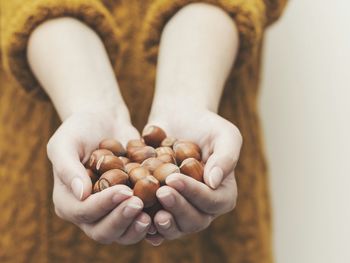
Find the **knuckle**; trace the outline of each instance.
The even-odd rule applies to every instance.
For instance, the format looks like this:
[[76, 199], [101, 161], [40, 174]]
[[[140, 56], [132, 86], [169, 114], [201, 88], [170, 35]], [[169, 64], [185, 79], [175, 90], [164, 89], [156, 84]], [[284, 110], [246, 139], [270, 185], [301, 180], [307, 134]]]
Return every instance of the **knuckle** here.
[[57, 195], [55, 191], [54, 191], [52, 199], [54, 207], [54, 211], [57, 216], [62, 219], [66, 219], [66, 218], [62, 209], [63, 208], [60, 208]]
[[240, 143], [241, 145], [243, 142], [243, 137], [238, 127], [232, 123], [230, 122], [228, 122], [227, 131], [237, 139]]
[[237, 195], [236, 193], [232, 195], [230, 199], [227, 203], [226, 208], [224, 211], [224, 213], [228, 213], [232, 211], [233, 211], [236, 206], [237, 202]]
[[67, 167], [60, 165], [56, 166], [54, 166], [54, 168], [57, 174], [60, 178], [63, 178], [65, 174], [66, 175], [68, 172], [68, 171]]
[[232, 132], [239, 142], [241, 146], [243, 142], [243, 137], [240, 131], [237, 126], [236, 126], [232, 124]]
[[55, 213], [59, 218], [64, 219], [64, 217], [62, 212], [60, 208], [58, 208], [55, 204], [54, 209]]
[[95, 241], [101, 244], [111, 244], [112, 242], [113, 241], [109, 239], [105, 234], [101, 233], [98, 231], [92, 231], [92, 233], [90, 233], [89, 237]]
[[51, 137], [48, 142], [46, 146], [46, 151], [48, 156], [51, 161], [52, 161], [52, 157], [56, 147], [55, 148], [56, 143], [55, 145], [55, 141], [54, 137]]
[[207, 203], [205, 208], [205, 212], [209, 213], [210, 214], [215, 214], [217, 210], [221, 207], [222, 207], [222, 199], [218, 196], [213, 196], [213, 197], [209, 199]]
[[88, 223], [92, 220], [91, 219], [82, 208], [77, 208], [76, 210], [75, 208], [74, 216], [74, 220], [78, 223]]

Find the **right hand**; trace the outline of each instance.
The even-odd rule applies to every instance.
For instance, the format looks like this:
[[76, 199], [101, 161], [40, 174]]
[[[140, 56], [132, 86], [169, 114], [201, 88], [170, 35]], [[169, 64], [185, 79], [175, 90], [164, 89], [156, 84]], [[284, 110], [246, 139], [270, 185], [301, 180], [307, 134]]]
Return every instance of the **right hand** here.
[[83, 164], [88, 160], [91, 152], [97, 148], [100, 141], [106, 138], [115, 138], [125, 145], [128, 140], [141, 137], [136, 129], [131, 125], [128, 114], [121, 115], [109, 110], [90, 113], [75, 113], [65, 120], [48, 142], [47, 153], [53, 167], [54, 182], [53, 199], [56, 213], [60, 218], [72, 222], [84, 231], [90, 238], [101, 243], [108, 244], [114, 242], [122, 244], [134, 244], [145, 238], [151, 223], [151, 219], [146, 213], [142, 212], [143, 202], [135, 196], [130, 188], [124, 185], [116, 185], [98, 193], [91, 195], [92, 184]]

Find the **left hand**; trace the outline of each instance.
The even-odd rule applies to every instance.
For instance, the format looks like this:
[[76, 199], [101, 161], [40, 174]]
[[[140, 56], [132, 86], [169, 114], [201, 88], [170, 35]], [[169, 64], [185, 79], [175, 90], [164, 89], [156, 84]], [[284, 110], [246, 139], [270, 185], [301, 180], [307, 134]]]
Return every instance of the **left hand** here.
[[180, 110], [184, 113], [179, 112], [168, 114], [164, 111], [158, 116], [152, 116], [149, 123], [160, 126], [166, 131], [168, 135], [181, 139], [190, 140], [197, 143], [202, 148], [202, 158], [205, 163], [204, 176], [204, 183], [196, 181], [188, 176], [181, 174], [174, 174], [169, 176], [166, 180], [167, 185], [160, 188], [157, 192], [157, 196], [164, 208], [155, 215], [152, 230], [157, 233], [152, 235], [148, 234], [146, 240], [153, 245], [160, 245], [164, 239], [171, 240], [176, 239], [184, 235], [201, 231], [208, 227], [215, 218], [230, 211], [235, 207], [237, 195], [237, 187], [234, 173], [234, 169], [238, 160], [242, 141], [242, 137], [237, 127], [228, 121], [216, 114], [207, 110], [187, 109]]

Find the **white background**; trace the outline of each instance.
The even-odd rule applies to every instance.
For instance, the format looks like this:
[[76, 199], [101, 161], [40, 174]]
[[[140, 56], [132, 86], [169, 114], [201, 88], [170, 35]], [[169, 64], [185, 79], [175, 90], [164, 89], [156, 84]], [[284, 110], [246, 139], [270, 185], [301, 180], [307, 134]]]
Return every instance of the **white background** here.
[[350, 0], [290, 0], [283, 18], [268, 30], [265, 43], [263, 74], [260, 107], [262, 116], [266, 147], [269, 161], [274, 220], [274, 248], [277, 263], [350, 263], [350, 257], [350, 94]]

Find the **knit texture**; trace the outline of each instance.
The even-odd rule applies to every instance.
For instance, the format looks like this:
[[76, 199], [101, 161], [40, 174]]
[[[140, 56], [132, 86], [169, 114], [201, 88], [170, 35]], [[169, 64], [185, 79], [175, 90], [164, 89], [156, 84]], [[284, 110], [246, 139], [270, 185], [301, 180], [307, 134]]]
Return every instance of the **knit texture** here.
[[26, 56], [26, 47], [30, 34], [40, 23], [56, 17], [69, 16], [79, 19], [95, 30], [101, 38], [108, 52], [124, 98], [130, 110], [132, 121], [139, 130], [145, 125], [153, 97], [157, 57], [161, 32], [168, 20], [180, 9], [190, 3], [198, 1], [186, 0], [118, 0], [32, 0], [1, 0], [0, 105], [0, 262], [30, 263], [63, 262], [154, 262], [195, 262], [272, 263], [271, 238], [271, 224], [266, 165], [256, 104], [259, 76], [262, 41], [266, 26], [276, 20], [285, 4], [285, 0], [211, 0], [199, 1], [214, 4], [224, 9], [236, 22], [240, 38], [240, 48], [236, 63], [227, 81], [220, 105], [219, 114], [237, 125], [242, 132], [244, 143], [236, 173], [239, 192], [237, 207], [234, 211], [216, 219], [207, 230], [167, 243], [155, 248], [144, 242], [132, 246], [100, 245], [86, 237], [82, 231], [71, 223], [59, 219], [55, 214], [52, 201], [52, 191], [53, 183], [51, 166], [46, 156], [46, 143], [61, 123], [52, 104], [30, 70]]

